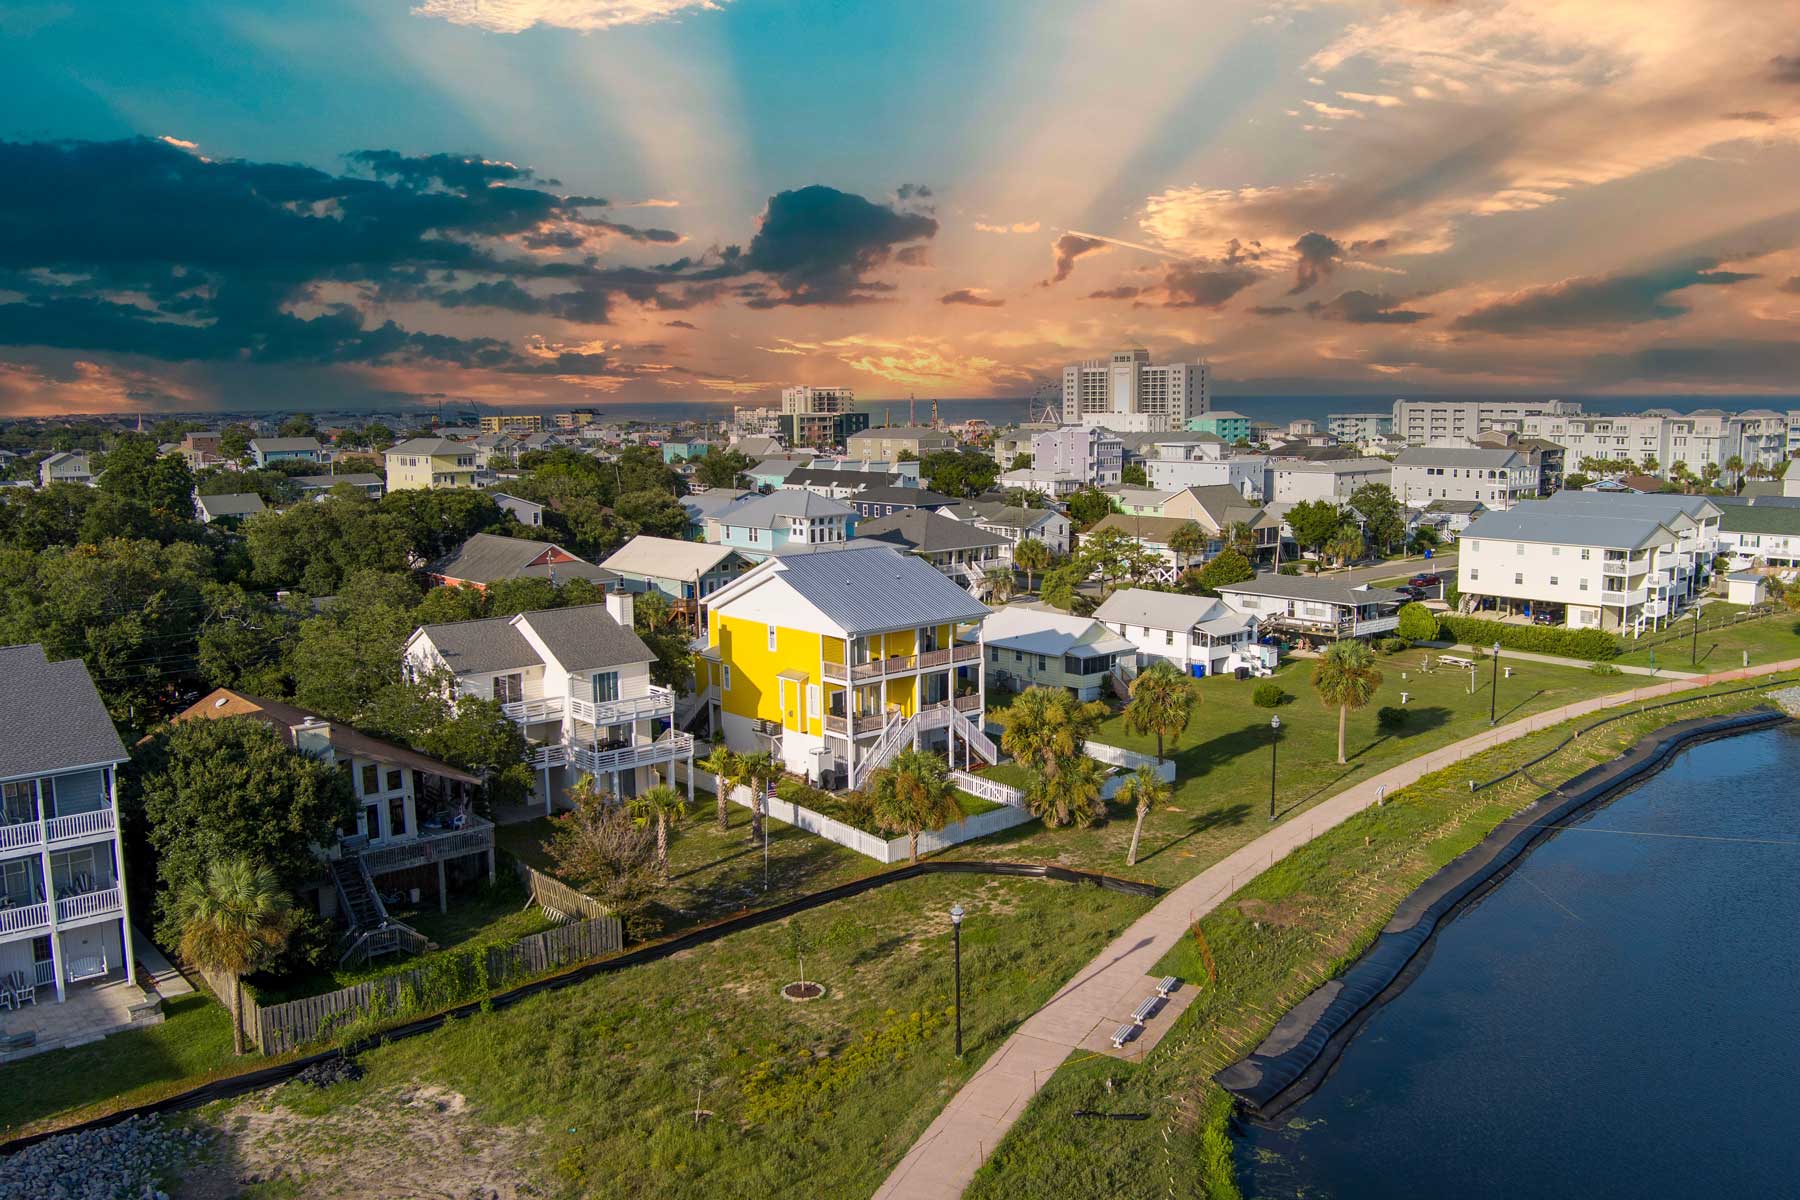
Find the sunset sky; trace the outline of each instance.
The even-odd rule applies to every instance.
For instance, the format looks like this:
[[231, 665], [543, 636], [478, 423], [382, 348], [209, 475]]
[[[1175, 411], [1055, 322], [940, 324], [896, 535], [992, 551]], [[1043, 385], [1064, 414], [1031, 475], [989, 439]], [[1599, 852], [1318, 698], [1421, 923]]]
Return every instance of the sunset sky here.
[[1140, 344], [1159, 358], [1207, 358], [1222, 393], [1797, 393], [1800, 357], [1800, 3], [1775, 0], [1277, 0], [1265, 3], [1015, 0], [387, 0], [221, 3], [20, 2], [0, 6], [0, 413], [372, 405], [447, 397], [500, 406], [769, 397], [784, 383], [850, 384], [864, 397], [1027, 395], [1069, 360]]

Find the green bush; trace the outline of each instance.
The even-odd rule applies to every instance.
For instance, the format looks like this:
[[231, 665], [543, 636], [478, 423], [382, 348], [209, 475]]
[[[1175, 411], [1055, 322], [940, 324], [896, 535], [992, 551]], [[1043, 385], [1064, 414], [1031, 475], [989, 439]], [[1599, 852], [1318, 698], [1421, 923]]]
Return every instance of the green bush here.
[[1610, 663], [1596, 661], [1590, 664], [1589, 670], [1592, 674], [1600, 676], [1617, 676], [1623, 673], [1620, 668]]
[[1497, 642], [1504, 648], [1545, 653], [1596, 661], [1612, 659], [1622, 652], [1614, 636], [1598, 630], [1511, 624], [1466, 617], [1445, 616], [1439, 626], [1451, 639], [1480, 648], [1486, 648]]
[[1411, 602], [1401, 607], [1398, 614], [1397, 632], [1400, 637], [1413, 642], [1437, 640], [1439, 631], [1438, 615], [1419, 602]]
[[1266, 708], [1274, 708], [1279, 706], [1286, 700], [1286, 694], [1280, 685], [1272, 681], [1265, 681], [1257, 686], [1253, 693], [1252, 700], [1256, 706]]
[[1409, 648], [1410, 644], [1408, 640], [1402, 637], [1387, 637], [1376, 640], [1375, 646], [1381, 653], [1391, 655]]
[[1278, 574], [1285, 576], [1298, 576], [1300, 573], [1298, 565], [1293, 563], [1287, 563], [1281, 565], [1278, 569]]

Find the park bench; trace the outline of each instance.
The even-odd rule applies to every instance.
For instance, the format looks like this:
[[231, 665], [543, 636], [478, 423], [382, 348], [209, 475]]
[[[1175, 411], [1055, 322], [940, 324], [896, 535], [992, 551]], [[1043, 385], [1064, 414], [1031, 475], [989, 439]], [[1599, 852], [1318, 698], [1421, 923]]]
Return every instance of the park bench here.
[[1179, 977], [1169, 976], [1161, 979], [1156, 986], [1157, 997], [1166, 999], [1179, 984]]
[[1114, 1049], [1123, 1049], [1124, 1045], [1134, 1036], [1137, 1029], [1137, 1023], [1126, 1023], [1118, 1027], [1112, 1034], [1110, 1039]]
[[1471, 670], [1475, 665], [1472, 660], [1456, 656], [1443, 655], [1439, 657], [1437, 661], [1439, 665]]
[[1135, 1024], [1142, 1025], [1151, 1014], [1158, 1001], [1158, 997], [1153, 995], [1142, 1000], [1132, 1012], [1132, 1019]]

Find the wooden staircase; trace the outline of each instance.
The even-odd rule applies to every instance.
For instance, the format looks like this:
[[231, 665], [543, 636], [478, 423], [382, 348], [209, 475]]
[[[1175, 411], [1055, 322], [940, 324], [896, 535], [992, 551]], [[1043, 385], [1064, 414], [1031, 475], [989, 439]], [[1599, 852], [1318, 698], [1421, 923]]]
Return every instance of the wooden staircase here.
[[424, 936], [388, 914], [359, 851], [346, 848], [330, 865], [332, 878], [348, 927], [345, 950], [340, 957], [340, 965], [365, 961], [379, 955], [404, 950], [416, 953], [425, 949], [428, 943]]

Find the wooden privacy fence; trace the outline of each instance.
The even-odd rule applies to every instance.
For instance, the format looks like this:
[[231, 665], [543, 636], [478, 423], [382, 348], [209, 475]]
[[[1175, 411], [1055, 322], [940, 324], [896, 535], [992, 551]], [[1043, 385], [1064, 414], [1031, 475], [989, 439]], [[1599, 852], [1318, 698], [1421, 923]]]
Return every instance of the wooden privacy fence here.
[[368, 1018], [377, 1023], [393, 1017], [432, 1012], [568, 966], [621, 951], [623, 943], [621, 922], [615, 916], [603, 915], [569, 924], [507, 944], [443, 952], [420, 965], [330, 993], [266, 1007], [246, 1000], [243, 1017], [249, 1038], [266, 1054], [281, 1054]]
[[554, 918], [561, 920], [578, 919], [595, 920], [610, 917], [607, 908], [597, 900], [568, 886], [521, 861], [515, 860], [519, 876], [527, 888], [532, 902]]

